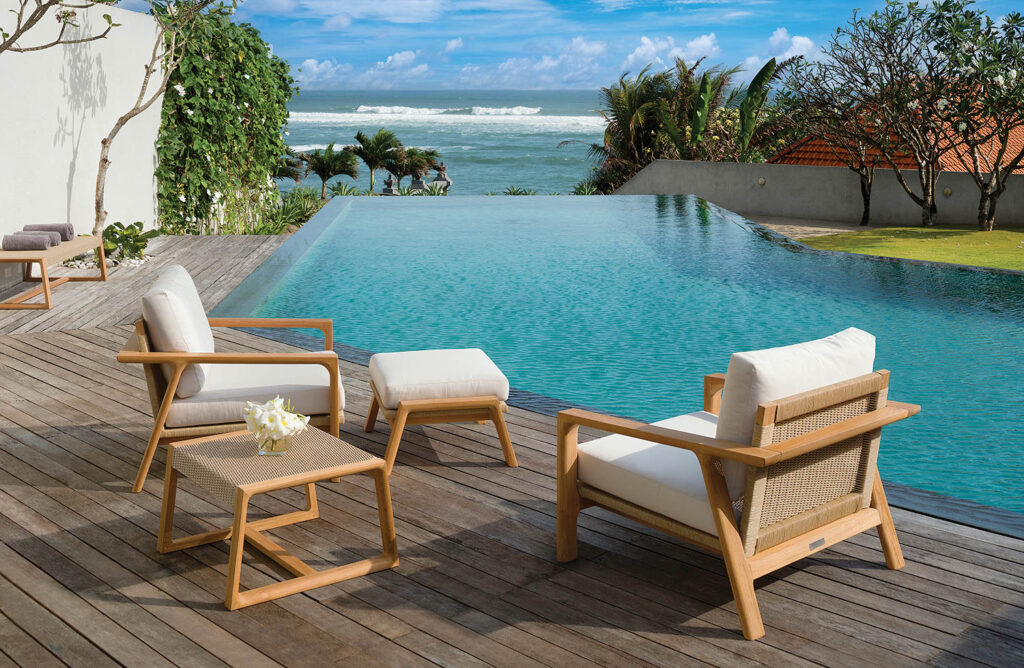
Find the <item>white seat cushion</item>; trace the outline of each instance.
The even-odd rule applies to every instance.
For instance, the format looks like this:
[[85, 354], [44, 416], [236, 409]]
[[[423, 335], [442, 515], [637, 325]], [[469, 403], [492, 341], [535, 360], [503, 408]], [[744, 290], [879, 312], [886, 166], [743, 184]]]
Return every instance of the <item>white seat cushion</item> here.
[[[329, 414], [330, 410], [329, 392], [330, 382], [329, 372], [324, 366], [316, 364], [210, 364], [207, 369], [206, 382], [197, 394], [173, 401], [166, 423], [168, 427], [193, 426], [242, 422], [246, 402], [250, 401], [262, 403], [279, 396], [291, 402], [293, 411], [309, 416]], [[344, 391], [339, 379], [340, 403], [339, 410], [344, 410]]]
[[[180, 265], [172, 265], [163, 270], [142, 299], [142, 312], [153, 349], [160, 352], [214, 353], [214, 338], [201, 299], [188, 272]], [[183, 398], [195, 395], [203, 388], [209, 364], [191, 364], [183, 371], [175, 392], [176, 396]], [[173, 365], [162, 365], [164, 376], [169, 381], [173, 375]]]
[[509, 396], [509, 383], [506, 377], [487, 355], [480, 349], [449, 349], [386, 353], [379, 353], [372, 356], [369, 363], [370, 375], [384, 408], [395, 409], [402, 400], [440, 399], [480, 396], [495, 396], [504, 401]]
[[[580, 481], [642, 507], [658, 513], [715, 536], [717, 532], [708, 499], [699, 461], [691, 451], [615, 434], [578, 445], [579, 458], [578, 471]], [[653, 423], [660, 426], [707, 437], [714, 437], [718, 420], [714, 414], [701, 411]]]
[[[758, 405], [867, 374], [873, 371], [876, 338], [867, 332], [854, 328], [849, 328], [831, 336], [799, 344], [756, 351], [734, 353], [729, 362], [718, 419], [717, 438], [743, 444], [751, 444]], [[747, 466], [738, 462], [722, 461], [731, 497], [737, 500], [744, 492]]]

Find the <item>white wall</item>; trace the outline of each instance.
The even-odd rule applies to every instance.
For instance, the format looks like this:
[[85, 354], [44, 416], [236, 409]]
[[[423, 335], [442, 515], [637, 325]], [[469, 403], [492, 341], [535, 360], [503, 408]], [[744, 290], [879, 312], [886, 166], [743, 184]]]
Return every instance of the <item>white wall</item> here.
[[[789, 217], [825, 221], [858, 222], [863, 208], [858, 176], [846, 168], [791, 165], [659, 160], [649, 165], [618, 190], [616, 194], [693, 194], [739, 214]], [[920, 209], [903, 190], [891, 169], [877, 169], [872, 193], [871, 223], [879, 225], [920, 225]], [[979, 190], [967, 173], [944, 173], [938, 181], [938, 223], [943, 224], [976, 225]], [[996, 226], [1024, 226], [1024, 175], [1012, 175], [998, 204]], [[917, 177], [916, 172], [905, 172], [908, 183], [915, 184]], [[942, 193], [947, 187], [950, 191], [949, 197]]]
[[[156, 38], [156, 25], [150, 16], [113, 7], [98, 7], [78, 11], [82, 34], [97, 34], [106, 25], [101, 15], [108, 12], [119, 25], [105, 39], [78, 45], [60, 45], [34, 53], [0, 53], [0, 234], [15, 230], [28, 223], [72, 222], [80, 234], [91, 231], [94, 218], [94, 198], [100, 142], [120, 115], [133, 106]], [[113, 143], [105, 199], [109, 222], [142, 220], [149, 226], [155, 222], [155, 141], [159, 130], [161, 99], [143, 114], [129, 121]], [[22, 38], [25, 47], [55, 39], [59, 27], [53, 16], [47, 16]], [[17, 0], [0, 0], [0, 24], [10, 30], [13, 17], [7, 10], [18, 6]]]

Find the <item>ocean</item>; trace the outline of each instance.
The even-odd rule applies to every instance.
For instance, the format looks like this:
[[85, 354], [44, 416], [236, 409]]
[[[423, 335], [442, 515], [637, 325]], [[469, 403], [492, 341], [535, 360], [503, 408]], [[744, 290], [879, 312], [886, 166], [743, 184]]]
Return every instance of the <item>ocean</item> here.
[[[382, 127], [393, 131], [405, 145], [438, 150], [453, 182], [451, 195], [479, 195], [515, 186], [535, 190], [540, 194], [570, 192], [573, 185], [588, 176], [592, 164], [587, 157], [587, 146], [579, 144], [557, 147], [565, 139], [601, 143], [604, 125], [597, 111], [598, 91], [347, 91], [302, 91], [291, 103], [286, 143], [299, 151], [322, 148], [332, 141], [338, 146], [353, 144], [356, 131], [372, 134]], [[369, 170], [360, 162], [358, 186], [369, 187]], [[312, 174], [303, 184], [318, 187], [321, 180]], [[377, 171], [377, 193], [387, 173]], [[281, 182], [282, 190], [292, 187], [292, 182]]]

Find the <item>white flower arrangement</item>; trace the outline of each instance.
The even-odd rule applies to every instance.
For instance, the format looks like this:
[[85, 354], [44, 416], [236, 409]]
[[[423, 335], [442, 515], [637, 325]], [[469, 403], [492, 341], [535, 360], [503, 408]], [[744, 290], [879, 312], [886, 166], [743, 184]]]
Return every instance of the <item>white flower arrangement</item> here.
[[260, 454], [282, 454], [287, 448], [279, 450], [274, 445], [280, 441], [286, 441], [305, 430], [310, 419], [306, 416], [292, 412], [291, 404], [280, 397], [275, 398], [261, 405], [249, 401], [243, 413], [247, 429], [256, 436], [260, 444]]

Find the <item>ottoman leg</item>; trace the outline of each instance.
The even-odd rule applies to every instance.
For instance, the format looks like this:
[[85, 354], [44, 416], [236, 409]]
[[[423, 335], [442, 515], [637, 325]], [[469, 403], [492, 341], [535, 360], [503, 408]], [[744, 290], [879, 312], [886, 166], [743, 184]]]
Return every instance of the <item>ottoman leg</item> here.
[[391, 474], [397, 454], [399, 446], [406, 423], [408, 415], [408, 409], [404, 408], [400, 405], [396, 411], [395, 417], [391, 424], [391, 431], [385, 453], [385, 459], [387, 466], [387, 474]]
[[501, 443], [506, 463], [510, 467], [518, 467], [517, 461], [501, 408], [497, 404], [489, 409]]
[[371, 402], [364, 427], [364, 432], [371, 433], [374, 429], [379, 409], [379, 404], [375, 391], [372, 396]]

